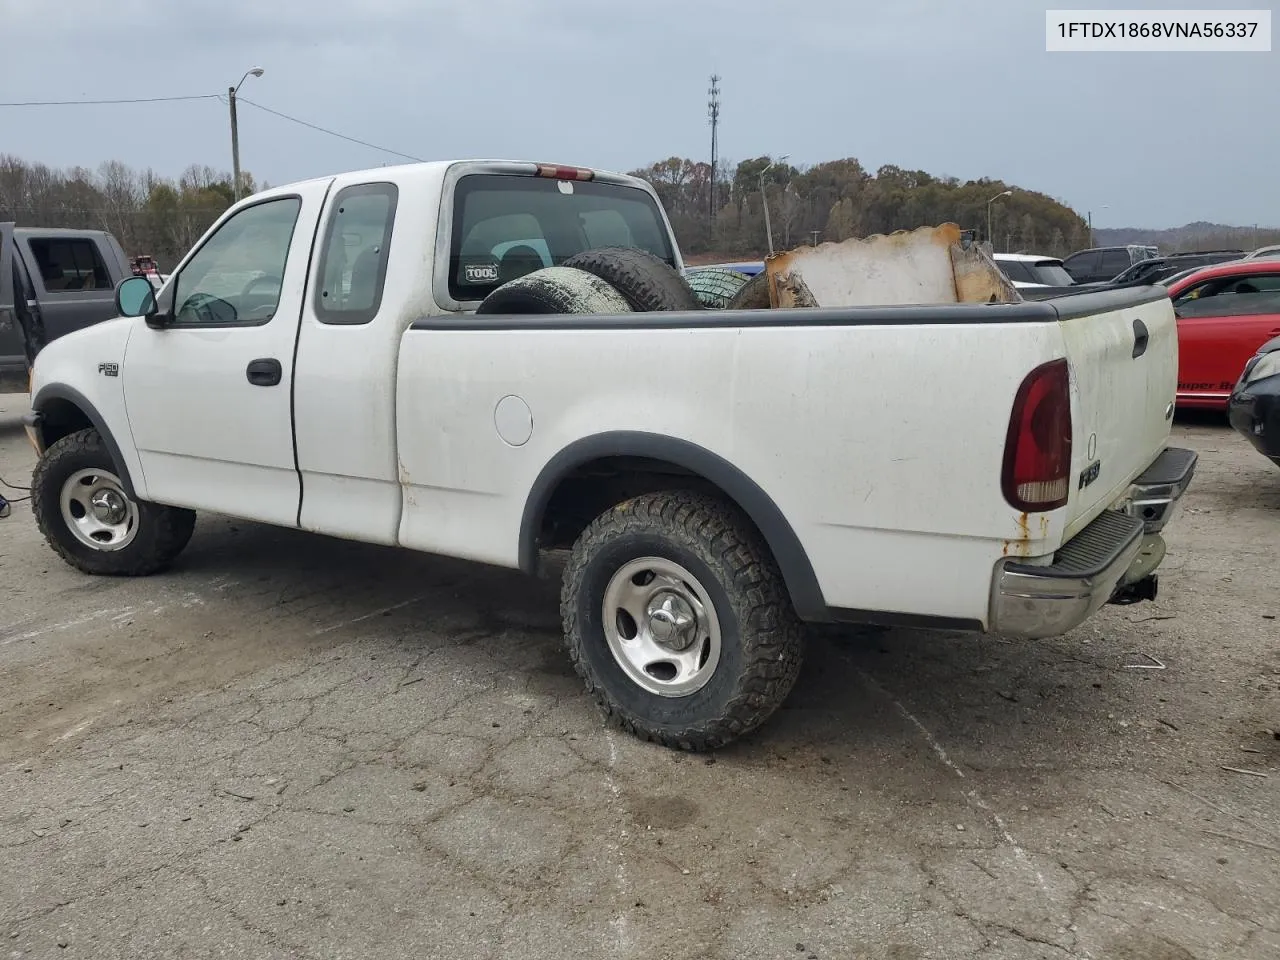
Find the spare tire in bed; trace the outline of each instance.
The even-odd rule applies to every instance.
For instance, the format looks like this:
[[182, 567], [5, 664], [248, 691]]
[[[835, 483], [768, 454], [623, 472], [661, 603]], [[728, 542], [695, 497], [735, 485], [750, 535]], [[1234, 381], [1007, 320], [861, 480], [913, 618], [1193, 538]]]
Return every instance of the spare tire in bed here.
[[683, 276], [663, 260], [645, 250], [623, 247], [608, 247], [585, 251], [566, 260], [563, 265], [587, 271], [611, 285], [626, 299], [632, 310], [637, 312], [699, 310], [702, 305]]
[[711, 267], [697, 269], [687, 273], [685, 279], [703, 307], [713, 309], [725, 308], [732, 298], [750, 280], [749, 276], [739, 271], [726, 268]]
[[742, 286], [726, 305], [726, 309], [768, 309], [772, 307], [767, 271], [762, 271]]
[[476, 310], [476, 314], [621, 314], [633, 312], [621, 293], [593, 273], [566, 266], [554, 266], [535, 271], [510, 281], [497, 288], [484, 299]]

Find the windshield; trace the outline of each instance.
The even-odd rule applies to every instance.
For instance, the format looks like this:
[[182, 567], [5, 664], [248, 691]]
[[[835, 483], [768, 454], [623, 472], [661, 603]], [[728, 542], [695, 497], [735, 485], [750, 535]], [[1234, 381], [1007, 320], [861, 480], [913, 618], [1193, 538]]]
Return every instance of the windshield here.
[[1040, 261], [1030, 266], [1036, 282], [1052, 286], [1065, 286], [1074, 285], [1075, 281], [1062, 265], [1060, 261]]
[[653, 196], [636, 187], [588, 181], [562, 181], [541, 177], [477, 174], [461, 177], [455, 191], [449, 286], [449, 292], [458, 301], [480, 301], [502, 284], [543, 267], [557, 265], [582, 251], [609, 246], [641, 248], [675, 266], [674, 252], [664, 220]]

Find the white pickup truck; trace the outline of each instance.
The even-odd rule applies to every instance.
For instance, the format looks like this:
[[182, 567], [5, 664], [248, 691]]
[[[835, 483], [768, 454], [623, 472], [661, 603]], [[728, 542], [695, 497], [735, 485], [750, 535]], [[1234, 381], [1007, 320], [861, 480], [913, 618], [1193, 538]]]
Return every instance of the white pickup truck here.
[[1178, 364], [1174, 315], [1164, 288], [1125, 289], [1031, 302], [830, 308], [706, 309], [690, 296], [678, 247], [655, 193], [644, 181], [598, 171], [518, 162], [462, 161], [380, 168], [266, 190], [228, 209], [155, 292], [145, 278], [124, 279], [116, 290], [120, 317], [55, 341], [37, 357], [27, 429], [41, 455], [33, 477], [33, 510], [50, 545], [71, 564], [91, 574], [148, 575], [173, 561], [191, 537], [196, 510], [536, 572], [543, 552], [567, 549], [561, 606], [569, 657], [607, 714], [636, 734], [681, 749], [713, 749], [760, 725], [789, 694], [801, 662], [805, 622], [847, 621], [995, 632], [1032, 639], [1072, 630], [1105, 603], [1151, 598], [1164, 548], [1159, 532], [1191, 478], [1196, 455], [1168, 447]]

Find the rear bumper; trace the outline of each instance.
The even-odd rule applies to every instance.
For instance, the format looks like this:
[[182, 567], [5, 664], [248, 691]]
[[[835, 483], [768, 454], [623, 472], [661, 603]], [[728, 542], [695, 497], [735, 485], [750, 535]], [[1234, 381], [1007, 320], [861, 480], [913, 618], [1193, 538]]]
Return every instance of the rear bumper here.
[[1120, 592], [1139, 584], [1146, 584], [1145, 596], [1154, 596], [1154, 572], [1165, 556], [1165, 545], [1160, 532], [1174, 516], [1177, 503], [1191, 482], [1198, 456], [1192, 450], [1166, 449], [1131, 486], [1127, 495], [1064, 545], [1046, 566], [1003, 559], [994, 570], [990, 631], [1013, 637], [1029, 639], [1061, 636], [1083, 623], [1105, 604], [1118, 598]]
[[1263, 378], [1256, 382], [1240, 388], [1232, 395], [1228, 411], [1230, 421], [1234, 429], [1243, 436], [1263, 455], [1280, 465], [1280, 375]]

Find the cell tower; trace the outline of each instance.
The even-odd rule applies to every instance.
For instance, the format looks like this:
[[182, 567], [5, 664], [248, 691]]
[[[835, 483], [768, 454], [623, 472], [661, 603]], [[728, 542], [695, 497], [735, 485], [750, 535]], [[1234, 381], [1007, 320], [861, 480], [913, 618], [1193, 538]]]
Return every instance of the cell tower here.
[[718, 125], [720, 110], [720, 93], [719, 82], [722, 78], [717, 74], [713, 74], [710, 79], [708, 107], [708, 117], [711, 128], [711, 161], [709, 201], [709, 219], [713, 225], [716, 217], [716, 175], [718, 163]]

